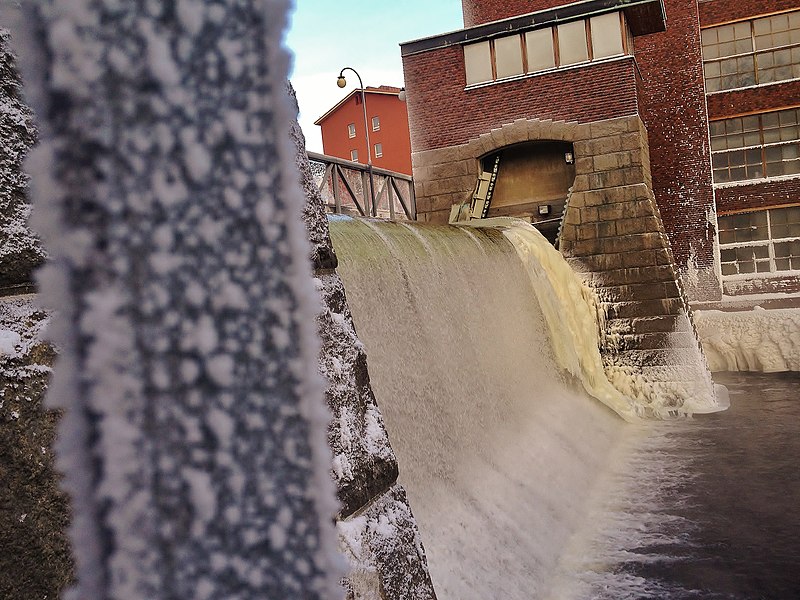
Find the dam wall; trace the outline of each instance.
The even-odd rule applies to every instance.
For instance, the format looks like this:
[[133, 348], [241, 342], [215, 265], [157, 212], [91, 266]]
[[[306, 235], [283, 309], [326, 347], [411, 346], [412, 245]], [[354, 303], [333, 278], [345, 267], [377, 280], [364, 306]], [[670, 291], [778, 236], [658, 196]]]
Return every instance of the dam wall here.
[[[583, 123], [520, 118], [456, 146], [417, 152], [412, 156], [417, 182], [417, 207], [421, 220], [433, 223], [446, 222], [450, 206], [469, 199], [483, 157], [504, 149], [536, 141], [570, 142], [574, 150], [575, 179], [567, 194], [558, 241], [559, 249], [572, 266], [597, 293], [602, 326], [600, 349], [611, 380], [619, 383], [625, 393], [635, 394], [637, 390], [621, 383], [620, 372], [629, 378], [639, 373], [639, 382], [679, 401], [679, 396], [697, 393], [713, 396], [713, 386], [704, 361], [691, 318], [687, 299], [653, 192], [647, 131], [639, 115]], [[701, 388], [686, 389], [682, 376], [671, 367], [676, 363], [700, 370], [691, 380], [703, 383]]]

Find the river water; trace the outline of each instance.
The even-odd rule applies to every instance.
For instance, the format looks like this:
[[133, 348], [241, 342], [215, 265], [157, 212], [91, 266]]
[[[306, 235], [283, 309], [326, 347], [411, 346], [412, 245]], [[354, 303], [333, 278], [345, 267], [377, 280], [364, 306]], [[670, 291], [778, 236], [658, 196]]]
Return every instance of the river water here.
[[729, 599], [800, 599], [800, 378], [799, 373], [725, 373], [716, 375], [714, 380], [727, 386], [732, 400], [730, 410], [681, 422], [656, 424], [642, 442], [650, 456], [639, 455], [618, 472], [618, 483], [622, 491], [607, 507], [605, 532], [593, 544], [594, 559], [586, 559], [582, 577], [583, 589], [574, 595], [590, 598]]

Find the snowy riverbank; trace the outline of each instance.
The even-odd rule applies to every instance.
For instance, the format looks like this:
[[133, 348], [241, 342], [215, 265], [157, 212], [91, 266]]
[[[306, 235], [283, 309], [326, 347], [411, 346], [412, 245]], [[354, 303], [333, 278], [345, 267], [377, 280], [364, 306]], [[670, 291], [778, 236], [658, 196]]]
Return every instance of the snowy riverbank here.
[[751, 311], [726, 312], [714, 310], [694, 312], [694, 319], [711, 371], [756, 371], [763, 372], [800, 371], [800, 308], [765, 310], [758, 307]]

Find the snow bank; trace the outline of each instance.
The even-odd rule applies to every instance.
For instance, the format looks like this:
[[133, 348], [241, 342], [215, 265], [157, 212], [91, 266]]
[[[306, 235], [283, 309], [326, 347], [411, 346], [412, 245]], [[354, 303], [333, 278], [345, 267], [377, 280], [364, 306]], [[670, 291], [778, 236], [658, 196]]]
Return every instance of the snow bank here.
[[765, 310], [757, 307], [751, 311], [726, 312], [713, 310], [694, 312], [694, 319], [709, 366], [712, 371], [750, 371], [765, 372], [800, 371], [800, 308]]

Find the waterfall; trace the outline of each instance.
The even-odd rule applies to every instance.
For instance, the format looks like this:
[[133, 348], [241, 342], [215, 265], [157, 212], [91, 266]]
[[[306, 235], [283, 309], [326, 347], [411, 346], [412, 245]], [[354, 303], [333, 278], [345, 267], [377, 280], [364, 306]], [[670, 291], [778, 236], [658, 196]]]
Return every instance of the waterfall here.
[[581, 546], [595, 526], [590, 517], [607, 494], [612, 470], [630, 456], [650, 428], [638, 415], [657, 414], [657, 404], [622, 395], [605, 377], [597, 346], [597, 312], [590, 289], [583, 286], [557, 251], [534, 229], [506, 219], [484, 222], [492, 227], [451, 227], [331, 217], [331, 234], [358, 334], [366, 347], [373, 388], [400, 464], [400, 482], [406, 487], [427, 551], [432, 578], [440, 600], [549, 597], [571, 575], [562, 569], [590, 550]]
[[505, 236], [497, 230], [382, 223], [334, 218], [331, 223], [332, 238], [359, 336], [366, 346], [373, 387], [400, 463], [400, 482], [407, 488], [422, 534], [439, 599], [529, 598], [544, 595], [561, 558], [584, 525], [582, 516], [613, 455], [628, 436], [639, 431], [585, 393], [578, 378], [559, 366], [557, 352], [570, 357], [564, 347], [555, 352], [549, 338], [551, 334], [528, 272]]

